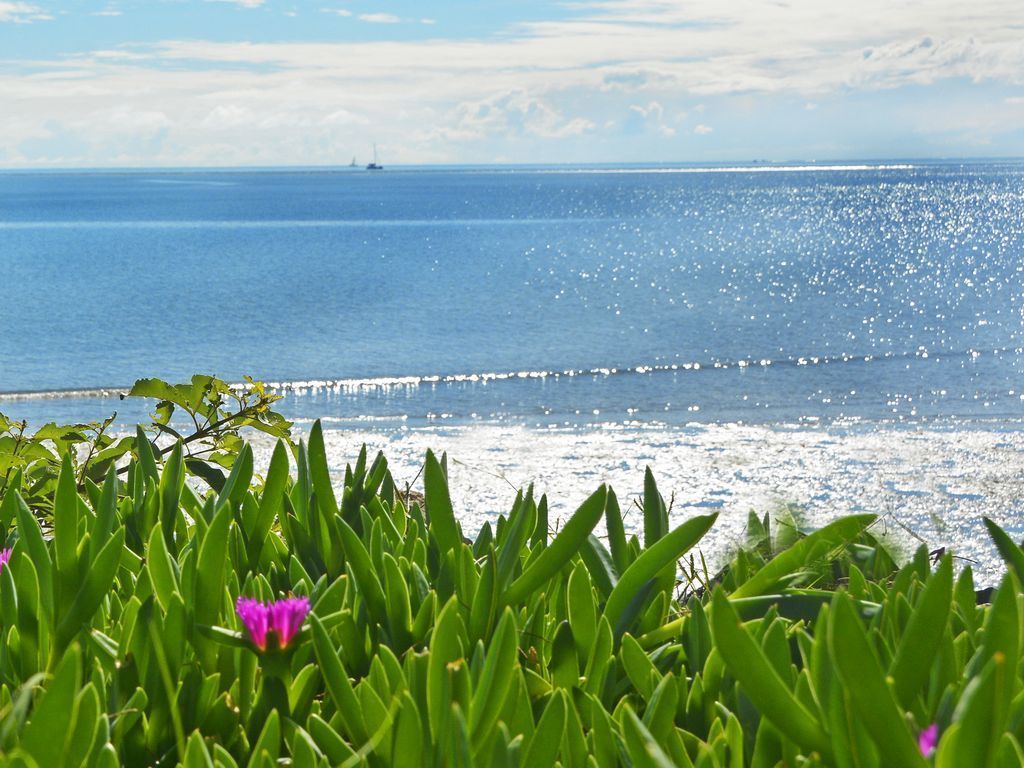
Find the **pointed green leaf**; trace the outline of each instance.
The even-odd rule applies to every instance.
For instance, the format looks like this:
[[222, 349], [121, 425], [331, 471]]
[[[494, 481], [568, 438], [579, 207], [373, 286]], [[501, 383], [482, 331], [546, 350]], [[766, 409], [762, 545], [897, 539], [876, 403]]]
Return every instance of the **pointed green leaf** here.
[[429, 526], [439, 545], [442, 558], [447, 551], [457, 548], [461, 543], [461, 535], [453, 510], [449, 494], [447, 476], [431, 450], [427, 450], [424, 470], [424, 485], [426, 504], [430, 519]]
[[717, 518], [716, 514], [695, 517], [683, 523], [646, 550], [622, 573], [605, 606], [604, 614], [613, 628], [618, 627], [620, 619], [638, 592], [661, 571], [671, 564], [676, 563], [682, 555], [696, 544], [712, 526]]
[[736, 678], [761, 714], [805, 750], [815, 750], [826, 756], [830, 755], [831, 747], [828, 737], [817, 718], [805, 708], [778, 674], [756, 640], [747, 632], [722, 589], [718, 586], [712, 596], [711, 625], [715, 646], [732, 675]]
[[510, 586], [503, 595], [504, 604], [514, 606], [525, 600], [529, 595], [542, 588], [546, 582], [566, 565], [581, 549], [591, 532], [603, 515], [607, 496], [607, 487], [603, 485], [583, 503], [566, 523], [556, 537]]

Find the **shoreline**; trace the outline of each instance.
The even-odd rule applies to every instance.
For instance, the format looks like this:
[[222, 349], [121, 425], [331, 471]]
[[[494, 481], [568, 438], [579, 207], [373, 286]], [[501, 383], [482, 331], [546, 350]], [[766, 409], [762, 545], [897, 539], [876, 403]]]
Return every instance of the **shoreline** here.
[[[931, 549], [948, 547], [974, 569], [978, 583], [995, 583], [1003, 566], [983, 527], [981, 516], [989, 516], [1019, 539], [1024, 532], [1024, 424], [1000, 422], [983, 427], [973, 423], [959, 428], [903, 425], [842, 427], [802, 425], [697, 425], [657, 428], [618, 427], [550, 429], [494, 425], [407, 427], [388, 429], [324, 429], [328, 462], [337, 485], [341, 484], [346, 463], [354, 461], [363, 442], [371, 454], [383, 449], [397, 483], [423, 489], [418, 474], [427, 448], [449, 454], [449, 480], [456, 513], [470, 535], [510, 509], [517, 488], [534, 481], [537, 495], [548, 492], [552, 525], [565, 518], [604, 481], [616, 490], [628, 532], [642, 528], [642, 517], [632, 503], [642, 493], [644, 467], [650, 465], [667, 503], [672, 500], [671, 524], [716, 510], [721, 516], [701, 550], [710, 566], [724, 561], [741, 540], [748, 512], [771, 513], [792, 504], [802, 511], [801, 522], [815, 528], [843, 515], [868, 512], [880, 515], [875, 527], [907, 555], [923, 542]], [[273, 441], [253, 435], [257, 466], [268, 463]], [[306, 429], [298, 428], [295, 437], [305, 437]]]

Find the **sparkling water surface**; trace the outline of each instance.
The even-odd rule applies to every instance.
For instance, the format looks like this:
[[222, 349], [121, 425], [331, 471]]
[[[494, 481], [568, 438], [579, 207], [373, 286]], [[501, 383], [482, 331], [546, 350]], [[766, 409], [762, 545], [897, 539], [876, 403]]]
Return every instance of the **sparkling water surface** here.
[[[630, 421], [669, 423], [855, 418], [868, 420], [1017, 417], [1023, 414], [1021, 365], [1024, 325], [1024, 165], [955, 163], [784, 169], [487, 169], [354, 171], [57, 173], [0, 175], [0, 268], [7, 298], [0, 306], [0, 392], [125, 386], [140, 376], [186, 377], [199, 370], [235, 380], [245, 374], [289, 384], [291, 413], [353, 419], [489, 421], [548, 425]], [[62, 407], [21, 401], [12, 409], [42, 415]]]
[[[739, 541], [747, 513], [796, 502], [811, 525], [851, 512], [878, 512], [878, 526], [905, 545], [952, 546], [989, 583], [998, 578], [999, 560], [980, 522], [991, 515], [1020, 539], [1024, 524], [1024, 163], [899, 163], [781, 168], [389, 169], [382, 171], [0, 173], [0, 411], [36, 424], [101, 419], [117, 409], [123, 427], [145, 417], [148, 402], [119, 401], [117, 391], [144, 375], [180, 380], [200, 370], [238, 381], [245, 373], [277, 384], [300, 435], [317, 417], [324, 420], [329, 461], [337, 481], [362, 444], [385, 451], [398, 482], [416, 482], [425, 449], [448, 450], [453, 499], [468, 532], [509, 509], [517, 486], [533, 481], [550, 494], [554, 519], [562, 519], [601, 482], [612, 481], [624, 506], [642, 490], [643, 466], [652, 465], [676, 523], [700, 511], [722, 514], [703, 549], [714, 563]], [[266, 462], [273, 444], [257, 436], [257, 463]]]

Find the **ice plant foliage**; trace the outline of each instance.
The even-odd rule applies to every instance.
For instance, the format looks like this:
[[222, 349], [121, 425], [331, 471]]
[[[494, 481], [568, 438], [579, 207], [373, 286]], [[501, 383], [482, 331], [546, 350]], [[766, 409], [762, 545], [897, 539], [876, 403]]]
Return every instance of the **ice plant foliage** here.
[[237, 602], [236, 609], [238, 615], [244, 624], [254, 645], [261, 651], [267, 650], [268, 636], [272, 632], [276, 638], [278, 647], [284, 650], [298, 633], [304, 620], [310, 609], [309, 599], [305, 597], [293, 597], [268, 603], [264, 603], [252, 598], [240, 597]]
[[[875, 515], [846, 516], [806, 534], [786, 510], [748, 518], [744, 547], [711, 579], [696, 549], [716, 520], [714, 512], [675, 522], [650, 470], [644, 478], [642, 540], [629, 534], [615, 493], [603, 484], [552, 532], [547, 497], [521, 491], [502, 524], [485, 524], [470, 543], [451, 502], [444, 457], [425, 456], [422, 503], [401, 492], [382, 454], [345, 467], [344, 490], [334, 488], [320, 424], [315, 423], [292, 475], [292, 450], [280, 441], [261, 482], [255, 480], [252, 448], [229, 440], [222, 445], [235, 456], [230, 478], [208, 472], [210, 489], [186, 481], [191, 442], [157, 449], [143, 435], [122, 471], [109, 452], [102, 488], [80, 469], [65, 453], [51, 499], [39, 504], [38, 482], [19, 468], [0, 489], [0, 533], [22, 542], [15, 569], [0, 571], [0, 764], [95, 768], [143, 765], [369, 765], [380, 768], [451, 765], [590, 766], [843, 766], [854, 734], [868, 767], [1024, 768], [1019, 725], [1024, 719], [1022, 593], [1024, 549], [993, 521], [984, 522], [1008, 572], [980, 606], [970, 566], [955, 570], [951, 552], [936, 560], [925, 545], [901, 566], [871, 529]], [[922, 706], [955, 701], [952, 717], [921, 720]], [[201, 395], [156, 387], [168, 398], [190, 403]], [[211, 402], [199, 424], [223, 418]], [[10, 550], [0, 549], [0, 570], [9, 567]], [[62, 724], [72, 724], [67, 738], [53, 739]]]
[[919, 734], [918, 741], [920, 750], [923, 756], [929, 757], [934, 753], [938, 740], [938, 728], [937, 724], [932, 724], [926, 728]]

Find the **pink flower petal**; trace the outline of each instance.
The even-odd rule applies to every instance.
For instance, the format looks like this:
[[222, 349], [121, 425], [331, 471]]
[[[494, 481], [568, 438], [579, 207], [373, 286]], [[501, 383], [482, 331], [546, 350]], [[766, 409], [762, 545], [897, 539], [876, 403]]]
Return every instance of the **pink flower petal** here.
[[309, 599], [305, 597], [293, 598], [295, 597], [275, 602], [271, 608], [271, 628], [276, 634], [279, 644], [282, 649], [286, 647], [300, 630], [303, 621], [310, 609]]
[[918, 741], [920, 750], [923, 756], [929, 757], [934, 753], [938, 740], [938, 728], [937, 724], [932, 724], [923, 730], [919, 735]]
[[263, 603], [253, 598], [239, 597], [236, 606], [236, 611], [247, 628], [251, 641], [262, 651], [266, 651], [269, 632], [273, 632], [279, 648], [285, 649], [301, 629], [303, 621], [310, 611], [310, 603], [308, 597], [292, 597], [269, 603]]
[[251, 640], [261, 651], [266, 649], [267, 633], [270, 628], [270, 607], [252, 598], [239, 597], [236, 606], [236, 612], [246, 627]]

